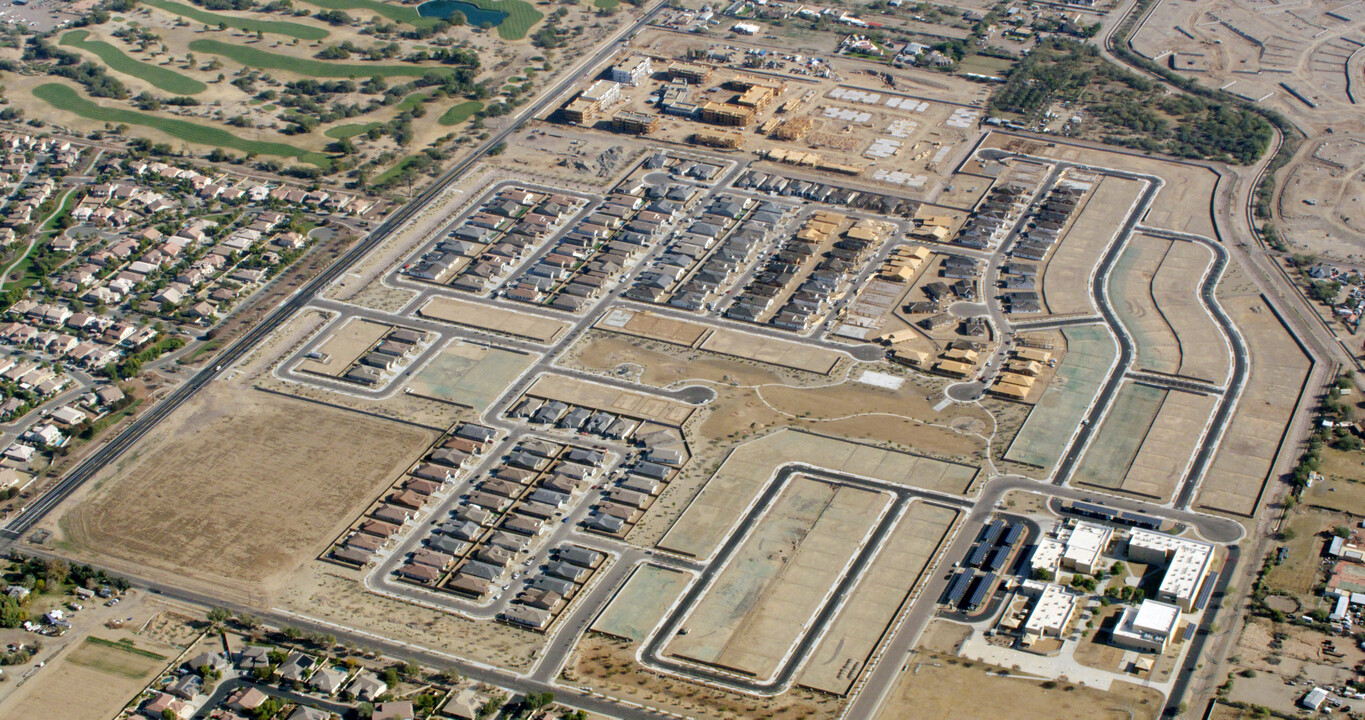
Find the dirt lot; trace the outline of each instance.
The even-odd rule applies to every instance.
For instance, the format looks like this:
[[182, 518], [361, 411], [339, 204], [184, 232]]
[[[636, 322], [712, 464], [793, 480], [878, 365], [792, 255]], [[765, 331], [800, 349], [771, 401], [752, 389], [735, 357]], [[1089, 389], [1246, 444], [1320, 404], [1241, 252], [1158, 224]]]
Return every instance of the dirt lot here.
[[802, 477], [793, 477], [684, 622], [692, 632], [675, 637], [666, 648], [667, 654], [721, 667], [765, 679], [771, 677], [822, 601], [890, 501], [886, 495]]
[[637, 642], [641, 642], [662, 619], [666, 609], [679, 597], [693, 575], [655, 565], [646, 564], [637, 568], [617, 592], [611, 602], [594, 621], [589, 630]]
[[1021, 678], [1000, 677], [1007, 670], [960, 659], [952, 653], [953, 635], [934, 630], [943, 623], [935, 621], [926, 632], [921, 649], [910, 657], [907, 670], [888, 695], [877, 720], [899, 720], [905, 717], [905, 708], [915, 708], [917, 717], [951, 717], [966, 716], [977, 718], [1008, 717], [1017, 720], [1050, 720], [1061, 717], [1112, 720], [1155, 720], [1161, 712], [1163, 699], [1159, 692], [1124, 682], [1115, 682], [1108, 692], [1062, 682], [1046, 687], [1044, 682]]
[[364, 354], [377, 344], [394, 327], [361, 319], [351, 318], [336, 330], [315, 350], [326, 357], [319, 359], [306, 359], [298, 364], [299, 370], [335, 378], [343, 375]]
[[220, 382], [201, 393], [167, 419], [134, 451], [91, 483], [91, 490], [66, 502], [57, 521], [59, 548], [145, 573], [147, 568], [220, 586], [260, 602], [279, 589], [305, 559], [315, 555], [435, 437], [431, 432]]
[[1060, 315], [1095, 312], [1094, 303], [1090, 296], [1090, 279], [1098, 262], [1114, 238], [1124, 219], [1143, 190], [1144, 182], [1113, 177], [1103, 177], [1057, 246], [1047, 264], [1042, 279], [1042, 297], [1050, 313]]
[[909, 508], [872, 563], [807, 661], [798, 680], [804, 686], [841, 695], [846, 694], [866, 666], [867, 661], [908, 595], [925, 578], [925, 573], [957, 519], [958, 511], [917, 501]]
[[1233, 419], [1226, 431], [1221, 447], [1202, 484], [1197, 503], [1204, 507], [1244, 515], [1254, 512], [1310, 368], [1310, 362], [1267, 306], [1256, 296], [1238, 295], [1221, 299], [1228, 314], [1241, 330], [1252, 358], [1250, 374]]
[[422, 317], [509, 335], [526, 339], [539, 343], [548, 344], [558, 337], [567, 327], [567, 323], [541, 316], [507, 310], [484, 304], [475, 303], [445, 296], [434, 296], [418, 312]]
[[810, 718], [832, 718], [838, 713], [841, 703], [836, 697], [796, 688], [773, 698], [757, 698], [730, 693], [659, 676], [642, 669], [635, 661], [636, 646], [626, 641], [590, 632], [582, 638], [573, 657], [566, 666], [563, 677], [576, 685], [586, 685], [606, 695], [698, 718], [715, 718], [719, 720], [740, 720], [760, 717], [769, 720], [806, 720]]

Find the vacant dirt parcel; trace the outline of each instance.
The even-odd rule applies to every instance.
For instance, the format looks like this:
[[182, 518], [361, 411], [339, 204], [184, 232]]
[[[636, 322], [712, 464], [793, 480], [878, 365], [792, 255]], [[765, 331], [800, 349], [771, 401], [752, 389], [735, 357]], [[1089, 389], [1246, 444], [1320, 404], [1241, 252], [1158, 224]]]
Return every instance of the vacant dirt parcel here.
[[1277, 318], [1258, 296], [1238, 296], [1222, 300], [1228, 315], [1243, 332], [1251, 358], [1250, 374], [1233, 419], [1226, 430], [1218, 453], [1202, 484], [1198, 504], [1204, 507], [1244, 515], [1254, 513], [1311, 368], [1311, 362]]
[[908, 596], [924, 577], [931, 561], [948, 535], [959, 513], [952, 508], [915, 501], [908, 508], [896, 527], [883, 543], [875, 559], [864, 571], [859, 582], [845, 602], [820, 643], [807, 660], [797, 682], [810, 688], [840, 695], [846, 694], [865, 667], [871, 654]]
[[1165, 500], [1171, 496], [1190, 461], [1217, 402], [1217, 397], [1126, 382], [1121, 386], [1110, 410], [1076, 471], [1076, 482]]
[[527, 339], [542, 344], [547, 344], [558, 338], [568, 326], [565, 322], [532, 314], [507, 310], [486, 304], [469, 302], [446, 296], [434, 296], [417, 313], [426, 318]]
[[1103, 255], [1114, 239], [1125, 218], [1144, 188], [1145, 182], [1114, 177], [1104, 177], [1074, 220], [1048, 262], [1043, 279], [1043, 299], [1050, 313], [1061, 315], [1096, 311], [1090, 292], [1090, 279]]
[[696, 347], [697, 343], [711, 331], [709, 326], [645, 312], [639, 312], [623, 308], [615, 308], [602, 317], [595, 326], [603, 330], [637, 336], [691, 348]]
[[132, 634], [100, 630], [98, 635], [81, 639], [72, 649], [62, 651], [56, 660], [49, 659], [46, 666], [7, 699], [0, 716], [16, 718], [43, 718], [47, 720], [84, 720], [114, 717], [122, 707], [162, 670], [180, 650], [143, 638], [137, 638], [135, 648], [107, 638], [128, 639]]
[[1135, 368], [1170, 374], [1177, 374], [1217, 383], [1226, 379], [1230, 369], [1229, 350], [1220, 330], [1199, 300], [1201, 280], [1213, 260], [1212, 251], [1193, 242], [1173, 241], [1135, 233], [1116, 265], [1109, 284], [1109, 295], [1120, 321], [1132, 339], [1136, 349]]
[[408, 391], [417, 395], [473, 408], [480, 411], [487, 409], [492, 403], [535, 359], [530, 355], [502, 348], [455, 341], [445, 348], [407, 384]]
[[267, 593], [281, 585], [304, 560], [313, 556], [435, 437], [428, 431], [299, 400], [219, 382], [180, 408], [143, 440], [141, 447], [98, 475], [87, 498], [74, 495], [58, 525], [71, 549], [81, 554], [128, 563], [143, 572], [148, 566], [170, 573], [243, 590]]
[[767, 679], [776, 673], [782, 660], [801, 635], [892, 499], [889, 495], [825, 482], [794, 475], [683, 622], [689, 633], [676, 635], [665, 647], [666, 654]]
[[315, 359], [306, 359], [299, 363], [299, 370], [331, 377], [340, 377], [363, 355], [372, 348], [391, 330], [392, 326], [352, 317], [327, 338], [316, 350], [323, 357]]
[[533, 397], [558, 400], [573, 405], [601, 410], [641, 420], [647, 420], [674, 427], [682, 426], [695, 410], [693, 406], [658, 397], [618, 389], [556, 374], [544, 374], [524, 394]]
[[950, 494], [965, 494], [978, 472], [975, 467], [875, 447], [792, 429], [783, 429], [737, 447], [730, 454], [659, 543], [660, 548], [705, 559], [715, 552], [723, 537], [758, 496], [779, 467], [788, 463], [800, 463], [842, 473]]
[[1049, 469], [1057, 462], [1068, 439], [1078, 426], [1085, 412], [1095, 397], [1117, 353], [1115, 342], [1104, 329], [1094, 326], [1070, 328], [1063, 331], [1066, 342], [1066, 354], [1060, 363], [1053, 380], [1031, 412], [1006, 453], [1005, 459]]
[[683, 572], [650, 564], [645, 564], [636, 568], [617, 592], [611, 602], [594, 621], [590, 630], [638, 642], [642, 641], [662, 619], [666, 610], [681, 594], [692, 576]]

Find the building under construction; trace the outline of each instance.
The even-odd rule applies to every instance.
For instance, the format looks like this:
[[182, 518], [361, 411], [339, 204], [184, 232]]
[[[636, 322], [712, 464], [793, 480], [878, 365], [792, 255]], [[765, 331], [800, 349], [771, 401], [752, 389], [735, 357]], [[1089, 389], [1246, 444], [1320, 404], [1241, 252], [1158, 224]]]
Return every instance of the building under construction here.
[[656, 130], [660, 120], [656, 115], [627, 111], [616, 112], [612, 119], [613, 130], [640, 135], [646, 135]]
[[743, 144], [743, 138], [740, 133], [732, 131], [699, 130], [691, 137], [692, 143], [714, 147], [728, 149], [738, 149]]
[[682, 62], [676, 62], [669, 65], [668, 70], [669, 78], [673, 80], [682, 80], [694, 85], [704, 84], [711, 78], [712, 70], [709, 66]]
[[718, 103], [707, 101], [700, 108], [700, 119], [704, 122], [723, 126], [746, 127], [752, 122], [756, 114], [755, 108], [729, 103]]

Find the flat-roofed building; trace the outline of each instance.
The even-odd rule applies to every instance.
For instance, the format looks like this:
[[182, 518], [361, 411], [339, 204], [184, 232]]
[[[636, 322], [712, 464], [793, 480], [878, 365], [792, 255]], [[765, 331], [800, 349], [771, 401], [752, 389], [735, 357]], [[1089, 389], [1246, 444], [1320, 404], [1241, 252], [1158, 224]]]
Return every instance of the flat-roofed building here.
[[608, 79], [624, 85], [637, 86], [649, 77], [653, 71], [650, 57], [635, 55], [608, 69]]
[[1128, 556], [1135, 562], [1146, 564], [1168, 563], [1158, 592], [1158, 599], [1178, 606], [1187, 613], [1193, 611], [1213, 559], [1213, 545], [1204, 542], [1136, 528], [1131, 531], [1128, 546]]
[[1112, 538], [1113, 531], [1110, 527], [1084, 522], [1078, 522], [1068, 538], [1061, 559], [1062, 566], [1073, 571], [1092, 573], [1099, 565], [1103, 553], [1107, 548]]
[[1161, 653], [1165, 651], [1171, 637], [1175, 635], [1182, 611], [1176, 606], [1152, 600], [1145, 600], [1137, 607], [1129, 607], [1124, 610], [1112, 633], [1113, 642], [1120, 646], [1142, 651]]
[[1023, 629], [1025, 641], [1031, 643], [1046, 637], [1061, 637], [1071, 620], [1077, 604], [1077, 596], [1069, 592], [1059, 585], [1049, 583], [1043, 587], [1026, 620]]

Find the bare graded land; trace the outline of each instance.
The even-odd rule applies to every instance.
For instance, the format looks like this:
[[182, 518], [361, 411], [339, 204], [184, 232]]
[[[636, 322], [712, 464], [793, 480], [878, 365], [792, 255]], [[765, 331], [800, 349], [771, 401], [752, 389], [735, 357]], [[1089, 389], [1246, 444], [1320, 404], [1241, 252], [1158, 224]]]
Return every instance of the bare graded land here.
[[1254, 513], [1311, 369], [1311, 362], [1274, 314], [1258, 296], [1238, 295], [1221, 300], [1230, 318], [1242, 330], [1251, 358], [1250, 373], [1233, 419], [1226, 430], [1220, 448], [1202, 484], [1197, 503], [1203, 507], [1248, 516]]
[[848, 564], [891, 500], [887, 495], [795, 475], [785, 487], [684, 621], [690, 633], [674, 637], [665, 648], [666, 654], [765, 679], [771, 677]]
[[1230, 357], [1226, 341], [1199, 299], [1201, 280], [1213, 258], [1209, 250], [1194, 243], [1168, 240], [1135, 233], [1117, 264], [1110, 285], [1110, 296], [1120, 320], [1134, 342], [1136, 350], [1135, 367], [1217, 383], [1225, 381], [1230, 371]]
[[1090, 280], [1101, 258], [1113, 240], [1128, 213], [1142, 192], [1144, 182], [1115, 177], [1102, 177], [1048, 261], [1042, 280], [1042, 296], [1050, 314], [1061, 315], [1097, 312], [1090, 294]]
[[1203, 430], [1216, 404], [1218, 398], [1130, 382], [1121, 386], [1112, 406], [1076, 471], [1075, 482], [1144, 496], [1164, 501], [1170, 498], [1191, 460]]
[[729, 330], [718, 329], [703, 341], [701, 347], [706, 350], [788, 368], [828, 375], [842, 356], [837, 352], [791, 342]]
[[[10, 718], [43, 718], [47, 720], [84, 720], [113, 717], [180, 652], [178, 648], [134, 636], [129, 632], [100, 628], [90, 636], [73, 642], [20, 687], [0, 707], [0, 715]], [[125, 645], [121, 640], [131, 641], [133, 645]]]
[[1052, 720], [1056, 718], [1085, 718], [1097, 720], [1154, 720], [1160, 715], [1164, 700], [1159, 692], [1117, 680], [1107, 692], [1059, 681], [1047, 688], [1042, 680], [1007, 677], [1009, 670], [962, 659], [935, 642], [934, 627], [944, 621], [935, 621], [926, 632], [921, 650], [909, 658], [906, 670], [883, 702], [876, 720], [900, 720], [906, 716], [906, 708], [915, 708], [915, 717], [934, 717], [1011, 718], [1015, 720]]
[[621, 333], [659, 341], [693, 349], [712, 330], [709, 326], [645, 312], [638, 312], [624, 308], [614, 308], [600, 319], [594, 326], [604, 331]]
[[68, 501], [58, 523], [64, 546], [79, 555], [160, 571], [245, 592], [251, 598], [267, 597], [287, 582], [302, 562], [317, 553], [435, 438], [433, 432], [220, 382], [195, 396], [146, 437], [137, 449], [97, 476], [90, 492], [78, 502]]
[[306, 359], [299, 364], [299, 370], [335, 378], [344, 374], [355, 362], [391, 330], [392, 326], [352, 317], [338, 328], [315, 350], [325, 357], [317, 359]]
[[535, 360], [528, 354], [496, 347], [462, 342], [457, 340], [445, 348], [410, 381], [406, 389], [413, 394], [470, 407], [478, 411], [486, 410], [499, 395]]
[[795, 688], [772, 698], [740, 695], [657, 675], [644, 669], [635, 662], [636, 645], [624, 640], [589, 632], [578, 643], [574, 657], [566, 667], [563, 677], [576, 685], [586, 685], [606, 695], [655, 707], [663, 707], [690, 717], [723, 720], [743, 720], [760, 717], [770, 720], [804, 720], [836, 717], [842, 702], [832, 695]]
[[692, 576], [686, 573], [651, 564], [645, 564], [636, 568], [617, 592], [611, 602], [592, 623], [590, 630], [637, 643], [643, 640], [662, 619], [666, 610], [683, 592]]
[[790, 429], [783, 429], [741, 445], [733, 450], [659, 543], [660, 548], [701, 558], [709, 557], [780, 466], [790, 463], [801, 463], [837, 472], [950, 494], [965, 494], [978, 472], [977, 468]]
[[425, 318], [523, 338], [542, 344], [549, 344], [559, 337], [568, 327], [568, 323], [542, 316], [508, 310], [481, 303], [477, 303], [444, 296], [434, 296], [418, 311], [418, 315]]
[[896, 527], [886, 539], [873, 562], [866, 569], [818, 646], [814, 650], [798, 678], [800, 685], [845, 696], [864, 669], [871, 655], [908, 596], [924, 578], [959, 514], [955, 509], [916, 501], [912, 503]]
[[1092, 326], [1070, 328], [1063, 331], [1066, 343], [1066, 353], [1060, 362], [1052, 381], [1032, 410], [1005, 454], [1007, 460], [1050, 470], [1058, 460], [1067, 440], [1075, 430], [1098, 391], [1117, 353], [1115, 343], [1106, 330]]

